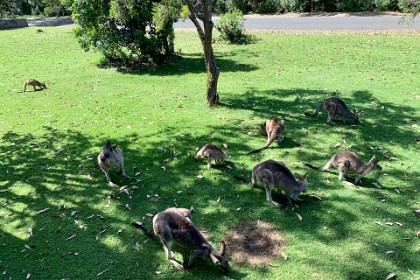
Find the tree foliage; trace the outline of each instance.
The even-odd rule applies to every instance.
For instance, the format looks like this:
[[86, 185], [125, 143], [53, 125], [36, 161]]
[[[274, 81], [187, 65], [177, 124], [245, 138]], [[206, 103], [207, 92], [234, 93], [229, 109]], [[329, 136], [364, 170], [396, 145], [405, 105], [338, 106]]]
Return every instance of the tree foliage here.
[[0, 17], [9, 17], [27, 15], [37, 15], [54, 16], [58, 16], [69, 15], [70, 13], [61, 2], [60, 0], [30, 0], [32, 1], [24, 0], [0, 0]]
[[165, 8], [164, 2], [153, 0], [106, 0], [102, 1], [92, 0], [74, 0], [72, 3], [73, 19], [77, 25], [75, 29], [75, 33], [82, 47], [86, 50], [92, 48], [101, 52], [105, 57], [108, 62], [114, 62], [133, 63], [133, 62], [158, 64], [162, 63], [164, 57], [173, 53], [174, 49], [173, 43], [174, 39], [173, 23], [176, 19], [174, 16], [176, 7], [174, 5]]

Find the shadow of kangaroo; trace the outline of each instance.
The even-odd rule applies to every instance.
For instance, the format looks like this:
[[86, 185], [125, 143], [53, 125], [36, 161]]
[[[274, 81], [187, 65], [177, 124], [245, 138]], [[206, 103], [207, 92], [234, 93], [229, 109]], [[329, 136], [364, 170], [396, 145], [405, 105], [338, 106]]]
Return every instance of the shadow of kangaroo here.
[[344, 177], [348, 177], [349, 173], [352, 172], [357, 174], [355, 181], [355, 185], [368, 173], [373, 170], [382, 170], [382, 167], [378, 164], [379, 160], [377, 160], [374, 154], [366, 166], [355, 153], [346, 151], [342, 151], [333, 155], [329, 161], [322, 167], [317, 167], [305, 162], [302, 164], [316, 170], [323, 171], [323, 172], [328, 171], [331, 166], [333, 166], [337, 168], [339, 172], [339, 176], [338, 178], [340, 181], [344, 179]]
[[251, 154], [256, 153], [263, 150], [267, 148], [276, 140], [279, 145], [284, 139], [284, 137], [279, 135], [284, 131], [285, 125], [285, 121], [283, 120], [279, 120], [275, 118], [268, 120], [260, 126], [260, 134], [267, 134], [267, 141], [263, 147], [259, 149], [250, 152], [247, 154]]
[[309, 113], [305, 112], [304, 114], [307, 116], [316, 116], [323, 108], [327, 110], [328, 111], [328, 115], [327, 122], [332, 122], [336, 117], [337, 116], [341, 116], [343, 124], [345, 124], [347, 118], [351, 118], [354, 122], [356, 124], [358, 124], [358, 114], [354, 108], [352, 112], [351, 112], [346, 105], [343, 100], [340, 99], [335, 97], [332, 97], [325, 100], [318, 106], [314, 112], [315, 113]]
[[182, 271], [186, 268], [173, 258], [171, 250], [174, 241], [179, 245], [190, 250], [190, 256], [188, 264], [188, 267], [192, 267], [194, 261], [197, 257], [200, 258], [210, 257], [213, 263], [221, 267], [226, 274], [229, 269], [228, 260], [225, 254], [225, 250], [226, 246], [224, 241], [220, 241], [220, 251], [216, 251], [204, 237], [192, 222], [191, 210], [184, 208], [169, 208], [164, 211], [160, 212], [153, 217], [153, 236], [152, 230], [148, 230], [143, 226], [141, 222], [132, 222], [133, 226], [142, 230], [148, 237], [158, 236], [163, 246], [166, 256], [177, 269]]

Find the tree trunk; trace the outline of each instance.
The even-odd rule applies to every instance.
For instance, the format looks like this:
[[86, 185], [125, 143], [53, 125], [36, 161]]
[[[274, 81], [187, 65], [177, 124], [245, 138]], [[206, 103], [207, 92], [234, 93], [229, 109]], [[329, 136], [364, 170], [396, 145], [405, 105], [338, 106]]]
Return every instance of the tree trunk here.
[[[207, 102], [208, 106], [216, 105], [219, 101], [219, 96], [217, 93], [217, 85], [220, 72], [216, 64], [215, 58], [212, 46], [212, 39], [213, 25], [212, 18], [213, 0], [202, 0], [198, 2], [202, 4], [202, 9], [196, 9], [196, 2], [191, 0], [184, 0], [187, 5], [190, 12], [189, 17], [194, 24], [197, 30], [204, 52], [205, 61], [206, 69], [208, 75], [207, 84]], [[203, 29], [200, 25], [197, 19], [201, 20], [203, 23]]]
[[203, 0], [204, 19], [203, 23], [204, 27], [204, 39], [203, 45], [205, 60], [206, 68], [208, 76], [207, 85], [207, 105], [210, 106], [216, 105], [219, 101], [219, 97], [217, 93], [217, 85], [220, 72], [216, 64], [215, 58], [212, 45], [212, 39], [213, 25], [211, 10], [212, 12], [212, 2], [208, 0]]

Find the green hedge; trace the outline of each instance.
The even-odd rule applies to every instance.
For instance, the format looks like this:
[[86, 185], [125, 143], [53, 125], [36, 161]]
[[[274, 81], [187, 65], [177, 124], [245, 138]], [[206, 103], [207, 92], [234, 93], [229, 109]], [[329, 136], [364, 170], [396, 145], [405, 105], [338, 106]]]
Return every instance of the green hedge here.
[[398, 11], [402, 0], [215, 0], [215, 12], [222, 14], [233, 10], [238, 9], [245, 14], [250, 13], [273, 14], [296, 12], [367, 12], [390, 11]]

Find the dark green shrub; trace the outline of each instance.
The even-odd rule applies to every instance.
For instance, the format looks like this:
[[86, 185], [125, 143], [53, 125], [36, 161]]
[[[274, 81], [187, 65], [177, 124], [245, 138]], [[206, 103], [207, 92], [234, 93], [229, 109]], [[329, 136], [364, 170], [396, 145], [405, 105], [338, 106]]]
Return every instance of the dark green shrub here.
[[248, 43], [252, 40], [251, 36], [245, 34], [244, 27], [244, 20], [242, 12], [235, 8], [232, 12], [228, 12], [220, 16], [219, 20], [216, 22], [215, 27], [220, 34], [220, 38], [225, 41], [232, 43], [241, 44]]

